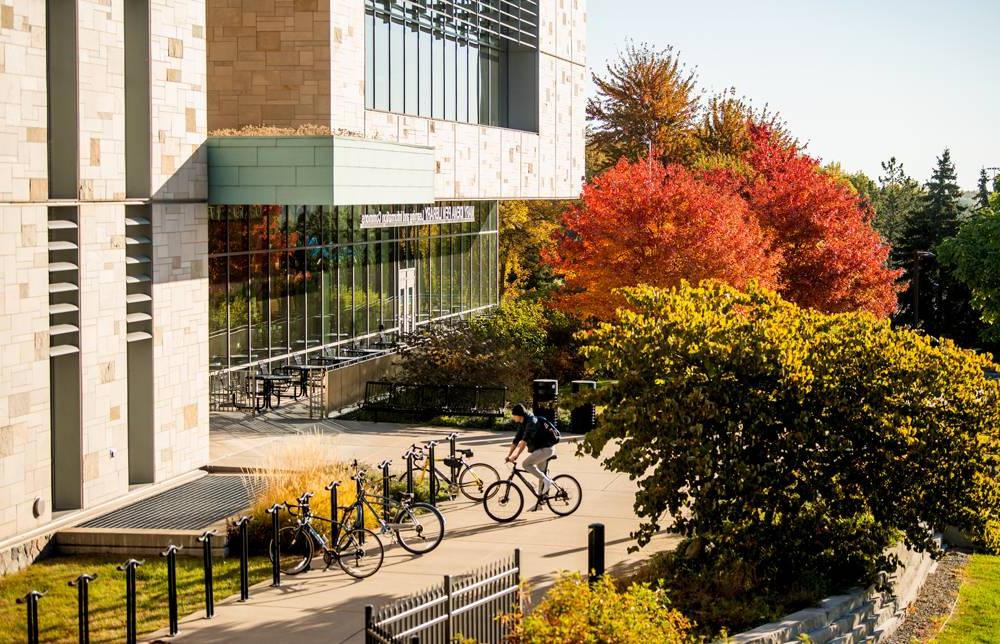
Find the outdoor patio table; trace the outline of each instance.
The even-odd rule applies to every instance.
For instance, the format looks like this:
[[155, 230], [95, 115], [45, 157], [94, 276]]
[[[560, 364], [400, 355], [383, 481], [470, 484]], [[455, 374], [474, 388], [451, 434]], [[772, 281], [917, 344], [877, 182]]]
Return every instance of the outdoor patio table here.
[[291, 382], [293, 377], [289, 375], [267, 373], [265, 374], [258, 374], [254, 376], [255, 379], [260, 380], [264, 383], [263, 392], [264, 403], [262, 408], [275, 409], [270, 399], [274, 393], [274, 382]]
[[303, 395], [308, 395], [308, 386], [310, 371], [326, 370], [327, 366], [312, 364], [293, 364], [288, 366], [288, 368], [298, 371], [300, 375], [300, 381], [299, 385]]

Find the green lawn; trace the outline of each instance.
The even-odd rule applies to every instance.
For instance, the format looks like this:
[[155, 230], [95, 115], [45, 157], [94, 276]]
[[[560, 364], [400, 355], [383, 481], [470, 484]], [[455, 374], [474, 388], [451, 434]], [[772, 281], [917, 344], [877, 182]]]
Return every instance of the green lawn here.
[[1000, 556], [973, 555], [965, 571], [965, 578], [960, 589], [959, 600], [954, 614], [948, 622], [945, 628], [935, 641], [939, 644], [960, 644], [975, 643], [992, 644], [1000, 642]]
[[[124, 560], [99, 556], [58, 556], [43, 560], [18, 573], [0, 578], [0, 639], [18, 641], [24, 637], [26, 621], [25, 606], [16, 604], [15, 600], [32, 589], [49, 592], [39, 602], [40, 639], [45, 642], [75, 641], [77, 636], [77, 590], [66, 583], [82, 573], [97, 573], [98, 577], [90, 586], [90, 618], [91, 638], [92, 642], [119, 642], [125, 639], [125, 575], [114, 568]], [[167, 592], [165, 559], [147, 557], [146, 564], [137, 570], [137, 617], [139, 634], [150, 633], [167, 626]], [[177, 570], [179, 613], [181, 617], [204, 609], [204, 590], [201, 558], [179, 557]], [[214, 585], [216, 602], [239, 592], [239, 559], [230, 559], [214, 562]], [[270, 565], [266, 558], [251, 558], [250, 563], [250, 584], [269, 578]], [[217, 612], [226, 608], [217, 606]]]

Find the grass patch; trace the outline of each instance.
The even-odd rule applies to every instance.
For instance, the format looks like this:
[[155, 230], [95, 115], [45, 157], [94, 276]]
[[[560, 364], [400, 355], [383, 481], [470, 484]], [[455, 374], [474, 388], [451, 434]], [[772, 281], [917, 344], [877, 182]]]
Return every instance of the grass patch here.
[[993, 556], [977, 554], [972, 556], [966, 569], [955, 612], [942, 631], [934, 641], [938, 644], [946, 644], [991, 643], [1000, 642], [1000, 576], [1000, 556]]
[[[25, 606], [16, 604], [15, 600], [33, 589], [48, 592], [39, 602], [40, 639], [44, 642], [60, 642], [77, 641], [77, 590], [66, 584], [84, 572], [99, 575], [89, 588], [91, 642], [120, 642], [125, 640], [125, 574], [114, 569], [124, 559], [99, 556], [55, 556], [37, 562], [25, 570], [0, 578], [0, 631], [4, 634], [0, 639], [17, 641], [24, 636], [26, 624]], [[145, 564], [137, 569], [137, 627], [140, 635], [154, 632], [168, 625], [166, 566], [165, 558], [147, 558]], [[203, 571], [201, 558], [179, 557], [177, 567], [179, 613], [182, 617], [204, 609]], [[239, 592], [239, 560], [231, 558], [214, 562], [213, 576], [216, 602]], [[270, 564], [266, 558], [251, 558], [250, 563], [250, 584], [262, 581], [270, 577]]]

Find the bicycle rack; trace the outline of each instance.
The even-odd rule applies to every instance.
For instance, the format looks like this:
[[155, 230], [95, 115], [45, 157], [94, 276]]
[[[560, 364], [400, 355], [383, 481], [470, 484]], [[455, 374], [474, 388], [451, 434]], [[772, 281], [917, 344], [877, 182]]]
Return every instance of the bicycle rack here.
[[124, 564], [117, 566], [117, 570], [124, 572], [126, 580], [126, 640], [127, 644], [136, 644], [137, 640], [136, 605], [136, 568], [143, 565], [145, 562], [130, 558]]
[[243, 515], [235, 524], [239, 530], [240, 536], [240, 603], [249, 600], [249, 572], [248, 568], [249, 548], [248, 524], [251, 520], [250, 516]]
[[428, 461], [429, 488], [430, 504], [435, 508], [437, 503], [437, 480], [435, 462], [435, 449], [436, 441], [427, 441], [428, 453], [427, 457]]
[[211, 540], [216, 534], [215, 529], [205, 531], [196, 541], [203, 543], [203, 560], [205, 595], [205, 604], [206, 618], [211, 619], [214, 615], [213, 567], [211, 545]]
[[78, 622], [79, 644], [89, 644], [90, 640], [89, 631], [89, 583], [97, 578], [97, 574], [85, 574], [80, 575], [74, 580], [68, 582], [69, 587], [77, 587], [78, 609]]
[[390, 519], [388, 515], [389, 511], [390, 487], [390, 479], [389, 468], [392, 460], [387, 459], [382, 461], [379, 465], [382, 472], [382, 518], [384, 522], [389, 523]]
[[177, 589], [176, 566], [176, 552], [182, 548], [171, 543], [165, 551], [160, 553], [160, 556], [167, 558], [168, 605], [169, 635], [173, 636], [177, 634], [179, 630], [178, 621]]
[[339, 539], [339, 525], [338, 514], [339, 510], [338, 503], [338, 489], [341, 481], [333, 481], [324, 488], [330, 492], [331, 506], [331, 549], [336, 550]]
[[16, 603], [21, 604], [26, 604], [27, 616], [27, 638], [28, 644], [38, 644], [39, 640], [38, 607], [38, 600], [47, 593], [33, 590], [22, 597], [17, 598]]
[[414, 494], [413, 467], [413, 461], [414, 457], [412, 447], [403, 455], [406, 459], [406, 488], [407, 494], [412, 495]]
[[451, 481], [457, 488], [457, 483], [458, 469], [455, 464], [457, 452], [456, 445], [458, 434], [453, 432], [447, 437], [450, 449], [450, 457], [449, 464]]
[[264, 511], [272, 516], [272, 533], [273, 553], [271, 553], [272, 559], [272, 587], [280, 587], [280, 519], [279, 514], [284, 505], [276, 503]]

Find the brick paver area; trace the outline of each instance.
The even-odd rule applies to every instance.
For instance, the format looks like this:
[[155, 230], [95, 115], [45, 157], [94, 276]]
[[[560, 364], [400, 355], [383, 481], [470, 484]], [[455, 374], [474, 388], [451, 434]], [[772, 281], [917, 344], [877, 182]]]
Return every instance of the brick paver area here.
[[[660, 535], [640, 553], [629, 555], [626, 549], [634, 543], [628, 534], [637, 524], [633, 511], [634, 484], [625, 477], [603, 471], [596, 459], [575, 456], [575, 445], [564, 440], [557, 449], [559, 456], [552, 468], [553, 473], [571, 473], [579, 479], [583, 489], [583, 504], [573, 516], [559, 518], [545, 508], [537, 513], [525, 513], [514, 524], [498, 525], [486, 516], [481, 506], [464, 501], [441, 504], [447, 521], [444, 541], [434, 552], [416, 558], [395, 545], [387, 546], [384, 566], [375, 576], [357, 582], [336, 568], [283, 578], [280, 589], [263, 584], [253, 588], [250, 602], [242, 604], [231, 598], [218, 603], [215, 618], [209, 621], [196, 614], [182, 621], [180, 639], [201, 642], [362, 642], [363, 611], [366, 603], [376, 606], [440, 582], [443, 574], [457, 574], [508, 555], [517, 547], [521, 547], [524, 576], [530, 580], [536, 597], [557, 577], [559, 570], [586, 571], [587, 526], [598, 520], [606, 525], [608, 568], [621, 570], [647, 557], [651, 552], [672, 547], [677, 542], [674, 536]], [[374, 464], [383, 458], [397, 458], [411, 442], [445, 436], [449, 430], [403, 425], [331, 421], [298, 425], [301, 430], [336, 434], [344, 459], [359, 458]], [[286, 425], [270, 433], [262, 423], [244, 430], [237, 424], [218, 422], [213, 433], [213, 463], [228, 466], [251, 464], [263, 445], [275, 440], [296, 440]], [[475, 450], [475, 460], [485, 460], [500, 468], [511, 436], [507, 433], [476, 430], [463, 432], [461, 445]]]

